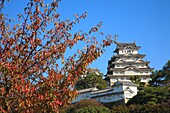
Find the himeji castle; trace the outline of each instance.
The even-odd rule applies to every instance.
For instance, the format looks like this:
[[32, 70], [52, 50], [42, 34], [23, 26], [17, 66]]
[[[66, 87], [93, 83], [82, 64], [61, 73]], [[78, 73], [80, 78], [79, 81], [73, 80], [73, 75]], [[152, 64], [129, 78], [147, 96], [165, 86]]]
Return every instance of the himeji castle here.
[[140, 48], [140, 46], [137, 46], [135, 42], [131, 43], [119, 43], [117, 42], [115, 43], [117, 47], [116, 48], [114, 51], [115, 55], [114, 54], [112, 58], [111, 56], [111, 60], [108, 61], [108, 66], [106, 78], [110, 86], [114, 84], [117, 80], [122, 81], [130, 81], [130, 78], [134, 76], [140, 76], [138, 77], [142, 80], [140, 82], [146, 83], [147, 84], [150, 79], [151, 71], [152, 73], [153, 68], [150, 68], [149, 65], [150, 62], [148, 61], [144, 61], [143, 58], [147, 55], [143, 54], [139, 54], [138, 51]]
[[73, 99], [73, 103], [77, 102], [84, 99], [94, 99], [102, 103], [113, 103], [111, 102], [125, 104], [130, 99], [137, 94], [137, 87], [138, 85], [133, 83], [130, 79], [131, 77], [138, 76], [139, 79], [140, 77], [140, 82], [146, 84], [149, 82], [151, 73], [153, 69], [149, 67], [149, 61], [145, 61], [142, 59], [144, 59], [146, 55], [144, 54], [139, 54], [138, 52], [140, 48], [140, 46], [137, 46], [135, 42], [129, 43], [120, 43], [115, 40], [116, 48], [113, 52], [115, 53], [108, 62], [108, 65], [107, 72], [105, 80], [107, 81], [108, 85], [108, 87], [106, 89], [100, 90], [95, 87], [93, 88], [83, 89], [78, 91], [79, 93], [78, 97], [74, 100]]

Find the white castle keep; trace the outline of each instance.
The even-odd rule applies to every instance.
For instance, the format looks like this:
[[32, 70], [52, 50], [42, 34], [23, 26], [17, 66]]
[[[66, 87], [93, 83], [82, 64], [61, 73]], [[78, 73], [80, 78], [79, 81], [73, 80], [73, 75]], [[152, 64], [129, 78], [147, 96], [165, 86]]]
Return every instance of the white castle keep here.
[[115, 50], [114, 49], [114, 53], [116, 53], [108, 62], [108, 68], [106, 78], [110, 86], [114, 84], [117, 80], [120, 81], [130, 81], [130, 78], [134, 76], [138, 76], [141, 80], [140, 82], [146, 83], [150, 80], [150, 76], [153, 69], [154, 68], [150, 68], [148, 64], [151, 62], [147, 61], [144, 61], [143, 59], [145, 56], [145, 54], [139, 54], [138, 51], [140, 48], [140, 46], [136, 46], [136, 45], [135, 41], [134, 43], [116, 43], [117, 46]]

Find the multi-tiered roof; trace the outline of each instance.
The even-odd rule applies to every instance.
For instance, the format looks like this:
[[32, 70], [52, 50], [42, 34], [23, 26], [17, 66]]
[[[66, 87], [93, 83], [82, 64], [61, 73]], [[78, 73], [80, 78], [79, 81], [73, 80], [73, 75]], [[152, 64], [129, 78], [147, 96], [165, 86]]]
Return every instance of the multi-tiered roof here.
[[149, 81], [151, 72], [153, 69], [154, 68], [150, 68], [148, 64], [151, 62], [147, 61], [144, 61], [143, 58], [147, 55], [143, 54], [139, 54], [138, 51], [140, 48], [140, 46], [136, 46], [136, 44], [135, 42], [131, 43], [120, 43], [116, 42], [117, 47], [116, 48], [114, 51], [115, 55], [108, 61], [108, 69], [106, 77], [111, 86], [112, 85], [117, 81], [130, 81], [130, 78], [134, 76], [139, 76], [141, 80], [141, 82], [145, 82], [147, 83]]

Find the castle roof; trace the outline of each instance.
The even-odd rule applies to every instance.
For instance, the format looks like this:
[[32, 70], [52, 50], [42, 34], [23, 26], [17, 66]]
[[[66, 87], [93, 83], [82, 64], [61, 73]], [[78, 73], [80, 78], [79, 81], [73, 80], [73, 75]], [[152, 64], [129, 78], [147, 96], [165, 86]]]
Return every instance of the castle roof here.
[[144, 54], [118, 54], [112, 57], [113, 58], [120, 57], [121, 58], [126, 57], [137, 58], [135, 57], [143, 58], [147, 55]]
[[87, 68], [87, 73], [89, 74], [96, 73], [94, 74], [98, 73], [99, 75], [100, 71], [96, 68]]
[[78, 93], [85, 93], [97, 90], [99, 90], [95, 87], [91, 88], [90, 88], [79, 90], [78, 89]]
[[114, 86], [118, 86], [122, 85], [127, 86], [138, 86], [138, 85], [130, 81], [117, 81], [114, 85]]
[[140, 71], [142, 72], [143, 71], [152, 71], [154, 69], [152, 68], [147, 67], [149, 68], [137, 68], [134, 66], [128, 66], [124, 68], [110, 68], [111, 71], [120, 71], [118, 72], [123, 71], [121, 72], [125, 71], [134, 70], [141, 72]]
[[127, 62], [122, 60], [122, 62], [112, 62], [112, 64], [123, 64], [121, 63], [126, 64], [149, 64], [151, 62], [149, 61], [145, 61], [141, 60], [140, 62], [132, 61]]
[[137, 50], [141, 47], [140, 46], [136, 46], [136, 45], [135, 41], [134, 43], [116, 43], [117, 45], [116, 49], [113, 51], [116, 52], [120, 49], [121, 49], [127, 48]]
[[128, 46], [133, 47], [140, 47], [135, 45], [137, 44], [135, 42], [133, 43], [117, 43], [117, 46], [120, 47], [124, 47]]

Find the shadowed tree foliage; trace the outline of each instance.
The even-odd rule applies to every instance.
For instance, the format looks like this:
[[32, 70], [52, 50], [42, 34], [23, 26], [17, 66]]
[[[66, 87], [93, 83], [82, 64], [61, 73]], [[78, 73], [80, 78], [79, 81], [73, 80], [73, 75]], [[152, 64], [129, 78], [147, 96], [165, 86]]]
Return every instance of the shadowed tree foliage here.
[[76, 87], [78, 90], [83, 89], [89, 88], [96, 87], [99, 89], [103, 89], [107, 87], [107, 85], [106, 81], [102, 78], [103, 76], [104, 75], [100, 73], [98, 74], [94, 73], [90, 73], [88, 74], [84, 77], [79, 79], [76, 84]]
[[70, 105], [66, 108], [63, 109], [59, 112], [64, 113], [110, 113], [110, 110], [106, 107], [100, 103], [95, 100], [82, 100], [80, 101], [75, 104]]
[[139, 76], [133, 76], [129, 78], [131, 79], [130, 80], [134, 83], [140, 85], [142, 83], [140, 82], [141, 80]]
[[165, 102], [169, 101], [167, 100], [170, 99], [170, 88], [169, 86], [159, 87], [154, 87], [146, 86], [148, 87], [144, 87], [142, 91], [141, 89], [138, 93], [138, 94], [128, 101], [127, 105], [133, 104], [137, 104], [141, 105], [146, 104], [160, 104], [164, 102]]
[[[0, 3], [0, 111], [10, 113], [44, 112], [58, 112], [59, 107], [67, 105], [77, 94], [76, 89], [73, 89], [78, 78], [85, 73], [86, 67], [100, 56], [104, 52], [104, 48], [110, 45], [113, 41], [110, 35], [104, 37], [102, 32], [97, 32], [103, 23], [100, 23], [93, 27], [89, 29], [87, 33], [80, 32], [76, 32], [72, 35], [70, 32], [74, 26], [87, 16], [87, 12], [86, 12], [79, 16], [75, 13], [75, 18], [72, 20], [61, 20], [60, 15], [57, 11], [57, 9], [61, 0], [50, 0], [48, 4], [44, 3], [44, 0], [28, 0], [28, 3], [23, 10], [24, 13], [18, 14], [18, 21], [13, 22], [13, 19], [9, 19], [7, 15], [3, 11], [3, 7], [7, 4], [6, 0], [1, 0]], [[70, 51], [74, 46], [80, 42], [83, 43], [84, 47], [80, 48], [74, 53], [69, 56], [65, 55], [66, 51]], [[101, 34], [102, 42], [98, 42], [95, 35]]]
[[152, 80], [149, 82], [151, 86], [162, 86], [169, 85], [170, 83], [170, 60], [168, 60], [166, 64], [163, 66], [162, 70], [157, 70], [154, 72], [153, 72], [151, 76]]
[[152, 104], [138, 105], [123, 106], [115, 106], [110, 109], [111, 112], [114, 113], [168, 113], [170, 112], [170, 108], [169, 105], [170, 103], [161, 103], [163, 104]]

